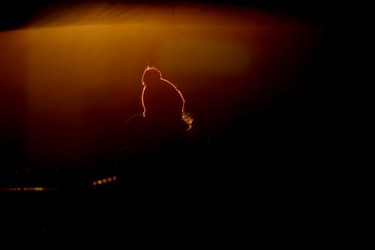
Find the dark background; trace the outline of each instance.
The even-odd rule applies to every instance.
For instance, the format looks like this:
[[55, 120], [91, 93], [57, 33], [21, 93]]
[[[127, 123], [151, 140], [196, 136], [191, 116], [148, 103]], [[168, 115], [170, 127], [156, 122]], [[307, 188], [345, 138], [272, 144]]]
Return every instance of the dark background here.
[[[228, 227], [250, 226], [267, 243], [267, 236], [275, 236], [280, 241], [295, 242], [285, 234], [284, 229], [292, 224], [293, 229], [287, 232], [309, 240], [311, 236], [300, 232], [296, 228], [314, 227], [332, 212], [329, 206], [338, 197], [334, 195], [334, 180], [339, 162], [351, 161], [350, 154], [342, 155], [343, 144], [350, 140], [351, 135], [344, 132], [344, 124], [353, 112], [345, 100], [350, 90], [344, 82], [354, 81], [352, 62], [353, 52], [347, 47], [348, 41], [343, 39], [344, 32], [351, 36], [353, 28], [347, 18], [358, 14], [357, 6], [342, 3], [335, 4], [324, 1], [304, 1], [298, 4], [288, 1], [203, 1], [212, 4], [225, 4], [245, 7], [253, 7], [295, 17], [325, 26], [328, 30], [319, 49], [299, 74], [292, 88], [279, 94], [262, 107], [250, 109], [229, 122], [216, 133], [207, 132], [210, 136], [211, 145], [210, 153], [219, 157], [209, 163], [220, 166], [223, 181], [217, 189], [223, 209], [210, 214], [228, 213], [223, 219]], [[42, 196], [37, 196], [38, 203], [35, 207], [35, 196], [2, 192], [11, 198], [17, 197], [18, 201], [6, 208], [4, 213], [5, 231], [23, 234], [41, 235], [49, 230], [51, 235], [57, 235], [71, 228], [62, 218], [78, 217], [99, 200], [105, 200], [118, 209], [121, 202], [113, 195], [85, 195], [86, 199], [80, 200], [81, 192], [76, 195], [62, 194], [47, 204]], [[21, 117], [13, 117], [15, 124], [5, 123], [1, 129], [1, 167], [4, 174], [1, 181], [12, 186], [15, 182], [7, 180], [6, 174], [15, 169], [7, 167], [13, 161], [23, 164], [23, 142], [22, 133], [11, 136], [7, 132], [7, 126], [19, 126], [19, 131], [23, 130]], [[53, 1], [41, 1], [21, 2], [13, 1], [1, 5], [0, 28], [4, 31], [21, 28], [37, 10]], [[211, 236], [211, 240], [219, 245], [222, 241], [230, 246], [234, 244], [235, 239], [251, 237], [251, 232], [236, 230], [236, 236], [231, 235], [225, 230], [220, 234], [225, 240], [219, 241], [215, 236]], [[99, 236], [104, 230], [94, 231], [91, 227], [93, 223], [87, 214], [79, 225], [82, 230]], [[109, 208], [101, 206], [90, 214], [103, 218], [103, 214], [110, 215]], [[106, 233], [115, 239], [120, 232], [113, 229]], [[50, 217], [41, 219], [41, 215], [37, 208], [48, 212]], [[71, 230], [71, 236], [81, 235], [80, 229]], [[65, 215], [56, 219], [56, 210]], [[208, 206], [211, 209], [218, 204], [217, 200]], [[199, 159], [196, 159], [197, 164], [206, 164]], [[160, 3], [160, 1], [148, 1], [148, 3]], [[170, 0], [162, 3], [178, 3]], [[47, 220], [55, 221], [51, 226]], [[67, 201], [62, 205], [61, 200]], [[30, 213], [34, 208], [34, 214]]]

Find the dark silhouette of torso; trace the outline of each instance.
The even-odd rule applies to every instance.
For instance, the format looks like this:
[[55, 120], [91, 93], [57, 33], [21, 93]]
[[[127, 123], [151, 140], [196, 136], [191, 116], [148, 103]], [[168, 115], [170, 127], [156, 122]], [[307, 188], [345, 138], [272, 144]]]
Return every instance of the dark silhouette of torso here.
[[186, 194], [193, 191], [193, 186], [198, 184], [193, 180], [198, 178], [197, 167], [197, 161], [207, 142], [195, 128], [183, 119], [185, 100], [180, 90], [174, 85], [161, 77], [161, 72], [154, 68], [147, 68], [142, 78], [144, 87], [142, 93], [142, 99], [143, 113], [134, 115], [126, 122], [124, 130], [122, 148], [119, 161], [120, 176], [125, 183], [125, 189], [135, 196], [153, 195], [156, 193], [167, 196], [178, 193], [181, 194]]
[[205, 200], [207, 196], [205, 190], [213, 185], [206, 179], [210, 173], [207, 162], [203, 159], [207, 153], [208, 141], [192, 124], [193, 119], [185, 112], [185, 101], [181, 92], [171, 83], [161, 77], [161, 72], [154, 68], [147, 68], [142, 78], [143, 82], [142, 101], [143, 113], [136, 114], [127, 120], [123, 131], [121, 152], [118, 161], [118, 182], [126, 194], [129, 217], [128, 223], [130, 238], [137, 243], [154, 245], [157, 241], [167, 243], [178, 242], [182, 239], [187, 240], [187, 232], [189, 225], [193, 226], [201, 215], [199, 211], [193, 211], [193, 207], [200, 203], [200, 199]]

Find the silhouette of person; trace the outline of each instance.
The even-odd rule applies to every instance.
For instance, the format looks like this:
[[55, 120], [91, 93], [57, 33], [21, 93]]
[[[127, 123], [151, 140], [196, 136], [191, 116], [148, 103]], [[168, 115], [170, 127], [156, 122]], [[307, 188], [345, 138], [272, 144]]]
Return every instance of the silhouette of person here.
[[194, 207], [198, 200], [207, 200], [206, 187], [214, 185], [209, 179], [211, 165], [203, 160], [209, 150], [207, 138], [193, 125], [193, 119], [185, 109], [185, 99], [182, 93], [174, 84], [163, 78], [161, 73], [156, 67], [147, 67], [142, 76], [142, 85], [141, 104], [144, 112], [132, 116], [126, 122], [122, 137], [123, 143], [118, 162], [118, 182], [127, 195], [128, 199], [126, 203], [130, 218], [128, 224], [131, 241], [147, 245], [147, 240], [155, 240], [169, 242], [174, 238], [179, 241], [188, 236], [187, 231], [181, 233], [198, 221], [199, 210]]
[[123, 180], [128, 190], [140, 192], [142, 190], [146, 192], [143, 195], [155, 192], [161, 192], [165, 194], [180, 191], [186, 191], [190, 188], [185, 181], [189, 178], [194, 170], [193, 162], [197, 152], [202, 149], [207, 142], [193, 126], [193, 118], [185, 110], [185, 100], [181, 91], [172, 83], [163, 78], [161, 73], [156, 67], [147, 67], [142, 76], [142, 82], [143, 88], [141, 98], [141, 102], [143, 109], [143, 113], [134, 115], [126, 122], [123, 137], [123, 143], [118, 163]]

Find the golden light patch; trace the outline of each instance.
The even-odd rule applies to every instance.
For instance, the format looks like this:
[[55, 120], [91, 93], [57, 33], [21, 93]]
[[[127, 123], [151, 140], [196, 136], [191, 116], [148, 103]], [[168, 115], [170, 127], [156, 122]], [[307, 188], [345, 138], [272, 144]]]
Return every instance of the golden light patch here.
[[176, 73], [215, 73], [220, 72], [220, 74], [237, 74], [242, 73], [248, 70], [251, 64], [249, 47], [242, 42], [226, 38], [206, 39], [193, 34], [192, 36], [166, 41], [161, 44], [158, 56], [158, 65], [168, 71]]

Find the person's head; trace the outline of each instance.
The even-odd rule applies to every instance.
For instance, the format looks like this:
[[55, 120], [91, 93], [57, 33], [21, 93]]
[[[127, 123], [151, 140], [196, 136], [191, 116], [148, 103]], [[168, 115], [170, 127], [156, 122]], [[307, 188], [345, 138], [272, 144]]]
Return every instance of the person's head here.
[[157, 82], [158, 81], [162, 78], [161, 72], [157, 69], [154, 67], [150, 67], [148, 65], [144, 72], [142, 78], [142, 84], [145, 86], [153, 82]]
[[142, 95], [143, 115], [148, 118], [159, 122], [160, 123], [175, 123], [183, 121], [188, 125], [188, 129], [191, 128], [193, 119], [189, 114], [184, 111], [185, 105], [185, 100], [181, 91], [172, 83], [162, 78], [162, 75], [160, 71], [154, 67], [147, 67], [142, 76], [142, 83], [144, 87], [143, 90]]

